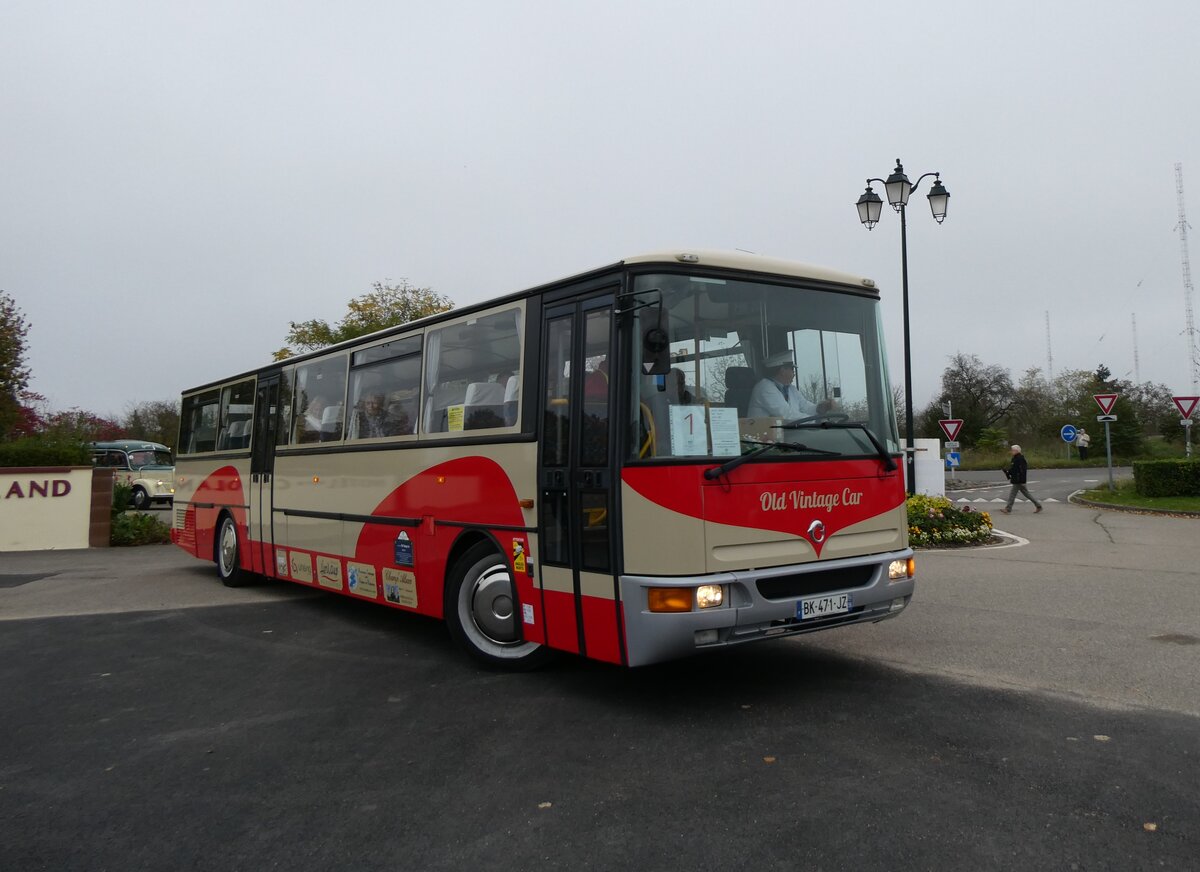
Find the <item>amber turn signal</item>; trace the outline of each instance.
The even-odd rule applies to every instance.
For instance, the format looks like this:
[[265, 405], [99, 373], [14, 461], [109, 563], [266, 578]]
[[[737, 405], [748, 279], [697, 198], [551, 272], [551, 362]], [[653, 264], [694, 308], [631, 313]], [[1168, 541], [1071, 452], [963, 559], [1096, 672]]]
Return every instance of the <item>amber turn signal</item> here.
[[691, 612], [694, 594], [692, 588], [649, 588], [648, 593], [649, 611], [654, 612]]

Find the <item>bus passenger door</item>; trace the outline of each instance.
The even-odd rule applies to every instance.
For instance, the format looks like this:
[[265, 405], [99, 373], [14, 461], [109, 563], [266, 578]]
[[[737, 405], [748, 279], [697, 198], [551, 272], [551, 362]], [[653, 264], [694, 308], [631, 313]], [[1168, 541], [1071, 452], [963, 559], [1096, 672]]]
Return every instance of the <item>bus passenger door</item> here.
[[542, 396], [539, 483], [540, 572], [547, 642], [553, 647], [616, 663], [623, 662], [623, 631], [615, 572], [613, 465], [610, 419], [615, 404], [608, 373], [614, 350], [612, 331], [613, 293], [601, 295], [544, 310]]
[[272, 576], [273, 546], [273, 475], [280, 392], [280, 378], [278, 374], [258, 380], [252, 435], [251, 478], [249, 493], [249, 540], [251, 544], [251, 571]]

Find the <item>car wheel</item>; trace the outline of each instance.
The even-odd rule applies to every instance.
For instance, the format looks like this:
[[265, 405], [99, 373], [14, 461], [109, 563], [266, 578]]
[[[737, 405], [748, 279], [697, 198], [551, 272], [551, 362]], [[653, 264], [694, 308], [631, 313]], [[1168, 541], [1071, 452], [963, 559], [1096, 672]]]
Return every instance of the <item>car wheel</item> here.
[[133, 489], [132, 496], [132, 501], [134, 508], [140, 511], [144, 511], [150, 507], [151, 501], [149, 494], [143, 487], [138, 486]]

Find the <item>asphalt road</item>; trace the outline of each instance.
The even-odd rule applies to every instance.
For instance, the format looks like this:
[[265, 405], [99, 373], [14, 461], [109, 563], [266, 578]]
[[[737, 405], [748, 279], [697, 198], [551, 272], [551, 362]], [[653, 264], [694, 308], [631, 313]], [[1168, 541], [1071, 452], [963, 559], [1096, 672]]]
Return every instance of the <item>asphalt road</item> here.
[[1110, 514], [1065, 505], [1003, 517], [1018, 547], [920, 554], [915, 604], [894, 620], [632, 671], [564, 658], [548, 669], [520, 676], [479, 671], [451, 645], [443, 625], [280, 583], [227, 591], [208, 568], [167, 547], [0, 557], [0, 869], [863, 869], [1195, 869], [1200, 851], [1200, 591], [1194, 521]]

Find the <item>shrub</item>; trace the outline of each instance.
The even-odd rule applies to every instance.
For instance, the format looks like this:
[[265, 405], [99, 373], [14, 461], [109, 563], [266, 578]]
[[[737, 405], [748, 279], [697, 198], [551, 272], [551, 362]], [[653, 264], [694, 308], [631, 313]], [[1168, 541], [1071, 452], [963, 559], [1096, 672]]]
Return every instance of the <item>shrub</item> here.
[[1135, 461], [1133, 466], [1135, 489], [1139, 495], [1149, 497], [1200, 496], [1200, 460], [1164, 459], [1165, 460]]
[[978, 544], [988, 541], [992, 531], [992, 521], [988, 512], [979, 512], [966, 505], [959, 508], [944, 497], [934, 497], [923, 495], [913, 495], [907, 499], [907, 510], [910, 544], [915, 547], [930, 547]]
[[7, 442], [0, 443], [0, 467], [6, 468], [21, 467], [89, 466], [91, 462], [89, 449], [81, 443], [48, 441], [34, 437], [30, 437]]
[[123, 512], [113, 517], [110, 541], [111, 546], [131, 546], [168, 543], [170, 539], [170, 529], [153, 515]]
[[115, 482], [113, 487], [112, 516], [110, 542], [111, 546], [133, 546], [166, 543], [170, 541], [170, 528], [152, 515], [124, 511], [130, 505], [132, 496], [132, 487], [127, 484]]

